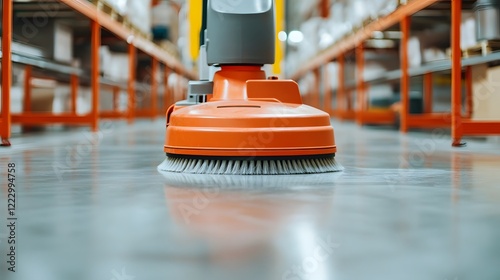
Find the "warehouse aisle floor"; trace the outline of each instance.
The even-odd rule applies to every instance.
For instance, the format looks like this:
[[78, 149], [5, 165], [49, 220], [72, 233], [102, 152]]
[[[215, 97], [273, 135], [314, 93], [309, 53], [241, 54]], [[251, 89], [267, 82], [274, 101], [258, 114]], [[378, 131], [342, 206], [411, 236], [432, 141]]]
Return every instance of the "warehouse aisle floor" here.
[[[431, 279], [439, 280], [500, 279], [500, 143], [473, 141], [465, 149], [451, 149], [448, 133], [440, 130], [424, 133], [414, 132], [406, 136], [387, 128], [366, 127], [362, 129], [351, 123], [334, 123], [339, 150], [337, 159], [347, 168], [343, 173], [301, 176], [188, 176], [159, 174], [155, 168], [164, 158], [162, 147], [164, 136], [164, 121], [142, 121], [132, 126], [116, 123], [103, 123], [100, 133], [91, 134], [84, 129], [13, 137], [13, 147], [0, 150], [1, 165], [0, 240], [0, 279], [72, 280], [223, 279]], [[16, 164], [16, 273], [8, 272], [7, 189], [7, 166], [8, 162]]]

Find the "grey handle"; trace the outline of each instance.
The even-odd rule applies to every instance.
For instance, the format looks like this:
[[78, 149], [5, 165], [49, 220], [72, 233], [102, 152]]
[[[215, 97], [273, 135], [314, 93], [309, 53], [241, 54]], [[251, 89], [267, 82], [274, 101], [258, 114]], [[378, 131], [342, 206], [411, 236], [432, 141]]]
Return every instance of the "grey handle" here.
[[240, 64], [251, 64], [256, 65], [273, 64], [275, 60], [275, 35], [274, 0], [209, 0], [207, 10], [207, 37], [205, 42], [207, 50], [207, 61], [209, 65]]

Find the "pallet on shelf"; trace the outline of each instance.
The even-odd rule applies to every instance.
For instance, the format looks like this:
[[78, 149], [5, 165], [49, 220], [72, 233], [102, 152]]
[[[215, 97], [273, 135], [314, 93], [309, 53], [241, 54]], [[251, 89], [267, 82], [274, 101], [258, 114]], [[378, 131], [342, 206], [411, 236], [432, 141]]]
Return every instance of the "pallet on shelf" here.
[[121, 23], [123, 23], [125, 17], [120, 13], [111, 5], [106, 1], [104, 0], [89, 0], [90, 2], [96, 6], [98, 10], [103, 12], [107, 14], [113, 19]]
[[142, 31], [138, 30], [136, 34], [137, 34], [143, 38], [150, 41], [153, 40], [153, 35], [150, 33], [145, 33]]
[[131, 30], [133, 34], [137, 36], [145, 39], [150, 41], [153, 39], [153, 35], [151, 33], [147, 33], [143, 31], [139, 28], [133, 23], [127, 18], [129, 17], [124, 17], [122, 22], [123, 26]]
[[130, 20], [129, 20], [127, 16], [125, 16], [122, 23], [123, 26], [128, 29], [133, 30], [133, 25]]
[[174, 44], [170, 41], [161, 41], [160, 43], [159, 41], [159, 46], [165, 51], [171, 55], [177, 58], [180, 58], [180, 53], [175, 44]]
[[500, 50], [500, 41], [496, 40], [486, 40], [480, 42], [476, 45], [462, 50], [462, 54], [464, 58], [468, 58], [468, 57], [481, 55], [484, 56], [489, 54], [493, 52], [494, 51]]
[[111, 5], [108, 2], [104, 0], [89, 0], [90, 2], [96, 6], [98, 10], [103, 12], [107, 14], [113, 19], [120, 23], [124, 23], [126, 16], [123, 15], [119, 12]]

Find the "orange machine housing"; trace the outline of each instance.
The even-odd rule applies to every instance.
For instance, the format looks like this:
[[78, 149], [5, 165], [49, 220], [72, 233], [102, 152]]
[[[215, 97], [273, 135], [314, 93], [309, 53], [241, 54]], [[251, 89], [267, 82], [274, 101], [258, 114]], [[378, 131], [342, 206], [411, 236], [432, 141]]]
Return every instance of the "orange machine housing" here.
[[267, 79], [265, 73], [260, 66], [224, 66], [215, 74], [213, 93], [209, 98], [208, 102], [186, 107], [172, 106], [167, 113], [167, 129], [164, 150], [169, 156], [222, 157], [240, 158], [259, 157], [279, 158], [284, 157], [304, 157], [331, 156], [336, 153], [336, 148], [333, 128], [330, 123], [330, 116], [325, 112], [303, 104], [297, 83], [291, 80], [278, 80], [274, 78]]

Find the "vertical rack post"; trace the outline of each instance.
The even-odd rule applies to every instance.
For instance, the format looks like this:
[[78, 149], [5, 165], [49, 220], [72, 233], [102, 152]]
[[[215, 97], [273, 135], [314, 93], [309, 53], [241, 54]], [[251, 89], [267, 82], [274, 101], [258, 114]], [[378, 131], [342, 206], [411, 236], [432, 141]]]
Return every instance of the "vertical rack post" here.
[[340, 118], [342, 120], [345, 112], [349, 111], [346, 95], [345, 88], [345, 59], [344, 54], [340, 54], [337, 59], [338, 63], [338, 79], [337, 100], [337, 111]]
[[79, 79], [77, 75], [76, 74], [72, 74], [71, 77], [71, 112], [74, 114], [76, 114], [77, 110], [77, 99], [78, 93]]
[[152, 57], [151, 86], [151, 95], [152, 93], [151, 101], [151, 116], [153, 119], [156, 118], [158, 109], [158, 84], [157, 75], [159, 66], [159, 62], [157, 58], [156, 57]]
[[129, 69], [128, 92], [128, 108], [127, 112], [128, 122], [129, 124], [133, 123], [134, 118], [135, 114], [135, 105], [136, 107], [135, 100], [135, 86], [136, 64], [136, 50], [135, 46], [131, 43], [128, 45], [129, 65]]
[[473, 111], [473, 83], [472, 79], [473, 77], [472, 68], [473, 67], [469, 66], [466, 69], [466, 80], [465, 78], [466, 86], [466, 118], [470, 119], [471, 117], [472, 119]]
[[451, 7], [452, 18], [451, 29], [452, 29], [451, 36], [452, 62], [452, 83], [451, 87], [452, 95], [452, 145], [456, 147], [465, 145], [461, 141], [463, 134], [461, 110], [462, 89], [461, 82], [462, 70], [460, 38], [461, 36], [461, 20], [462, 0], [452, 0]]
[[25, 66], [24, 85], [24, 90], [23, 111], [25, 112], [29, 112], [31, 111], [31, 107], [32, 87], [31, 83], [32, 79], [32, 66], [27, 65], [29, 66]]
[[326, 19], [329, 18], [330, 14], [330, 0], [320, 0], [319, 5], [320, 5], [320, 9], [321, 17]]
[[366, 86], [364, 80], [364, 69], [365, 65], [364, 60], [364, 49], [363, 42], [359, 42], [359, 43], [356, 47], [355, 51], [356, 59], [356, 74], [357, 84], [356, 88], [357, 92], [357, 100], [356, 119], [357, 123], [361, 125], [364, 123], [363, 116], [365, 109], [367, 100], [366, 99]]
[[432, 113], [433, 109], [433, 74], [429, 72], [430, 73], [425, 73], [423, 77], [424, 88], [423, 92], [424, 96], [423, 98], [424, 102], [424, 113]]
[[13, 1], [7, 0], [3, 0], [2, 3], [3, 10], [2, 21], [2, 63], [1, 61], [2, 69], [2, 102], [0, 128], [1, 146], [11, 146], [9, 139], [11, 135], [11, 117], [10, 98], [12, 78], [11, 44], [12, 42], [12, 33]]
[[405, 16], [400, 22], [402, 35], [400, 48], [401, 58], [400, 56], [401, 64], [401, 90], [400, 123], [400, 130], [404, 133], [408, 132], [409, 127], [408, 123], [409, 115], [409, 104], [410, 86], [409, 67], [408, 46], [408, 42], [410, 34], [410, 28], [411, 20], [409, 16]]
[[99, 105], [99, 94], [100, 88], [99, 73], [100, 69], [99, 60], [99, 50], [101, 43], [101, 30], [100, 26], [98, 22], [93, 20], [91, 23], [91, 59], [92, 63], [91, 78], [92, 101], [91, 116], [91, 128], [93, 132], [98, 131]]

